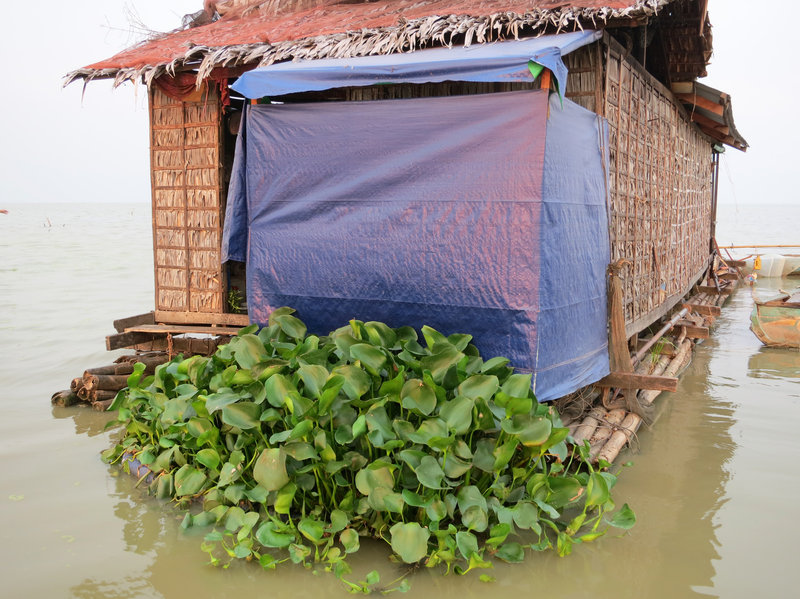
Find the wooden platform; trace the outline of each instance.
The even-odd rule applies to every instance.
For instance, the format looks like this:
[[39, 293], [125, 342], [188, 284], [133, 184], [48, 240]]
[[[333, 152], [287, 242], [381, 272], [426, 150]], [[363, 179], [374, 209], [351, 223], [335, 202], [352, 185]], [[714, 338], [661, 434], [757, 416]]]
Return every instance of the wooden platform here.
[[212, 343], [205, 339], [182, 338], [176, 336], [189, 335], [203, 335], [209, 338], [227, 338], [237, 334], [240, 329], [248, 324], [248, 316], [244, 314], [191, 314], [187, 313], [155, 311], [116, 320], [113, 324], [118, 333], [106, 337], [106, 350], [129, 348], [144, 350], [164, 350], [171, 347], [177, 351], [187, 353], [211, 353], [219, 343]]

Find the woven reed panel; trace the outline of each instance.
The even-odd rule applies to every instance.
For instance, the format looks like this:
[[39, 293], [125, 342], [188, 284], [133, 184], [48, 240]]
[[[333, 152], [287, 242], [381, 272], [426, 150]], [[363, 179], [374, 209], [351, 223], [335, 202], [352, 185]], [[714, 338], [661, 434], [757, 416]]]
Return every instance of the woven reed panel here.
[[602, 62], [601, 45], [597, 43], [579, 49], [564, 56], [563, 60], [568, 69], [567, 85], [564, 96], [592, 112], [602, 113]]
[[151, 155], [156, 296], [156, 309], [162, 311], [183, 311], [221, 313], [224, 308], [224, 281], [220, 259], [221, 230], [220, 125], [220, 108], [218, 96], [212, 91], [199, 102], [173, 100], [154, 87], [150, 94], [151, 108]]
[[626, 326], [630, 335], [659, 318], [667, 299], [687, 293], [696, 275], [708, 264], [712, 204], [710, 144], [688, 120], [667, 89], [627, 58], [613, 44], [606, 49], [605, 114], [610, 127], [609, 209], [612, 262], [623, 258], [631, 263], [622, 270]]

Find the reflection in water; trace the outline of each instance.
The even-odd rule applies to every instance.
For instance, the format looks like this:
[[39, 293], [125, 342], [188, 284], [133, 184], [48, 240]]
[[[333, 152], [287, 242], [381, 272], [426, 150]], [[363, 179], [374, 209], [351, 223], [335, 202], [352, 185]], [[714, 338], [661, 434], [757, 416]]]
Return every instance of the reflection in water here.
[[759, 351], [751, 355], [748, 361], [748, 376], [755, 378], [768, 378], [782, 381], [787, 378], [800, 379], [800, 351], [794, 349], [761, 347]]
[[107, 423], [116, 418], [115, 414], [94, 411], [89, 405], [79, 405], [68, 407], [60, 407], [54, 406], [50, 409], [54, 419], [65, 419], [70, 418], [74, 421], [76, 434], [81, 435], [85, 434], [90, 437], [94, 437], [103, 434], [106, 430]]

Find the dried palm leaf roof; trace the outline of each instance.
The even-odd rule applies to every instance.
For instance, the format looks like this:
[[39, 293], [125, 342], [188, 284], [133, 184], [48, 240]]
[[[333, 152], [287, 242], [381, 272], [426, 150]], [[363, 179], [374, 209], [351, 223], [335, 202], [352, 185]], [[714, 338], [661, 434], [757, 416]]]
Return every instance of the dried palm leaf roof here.
[[221, 16], [209, 24], [177, 30], [150, 39], [107, 59], [69, 73], [64, 85], [76, 79], [114, 78], [116, 85], [142, 77], [148, 85], [155, 77], [188, 69], [197, 70], [199, 79], [205, 79], [215, 67], [258, 66], [293, 59], [341, 58], [412, 51], [425, 47], [478, 43], [580, 29], [584, 27], [599, 28], [615, 22], [630, 22], [651, 17], [667, 5], [678, 4], [702, 5], [702, 21], [695, 37], [702, 36], [705, 23], [705, 0], [573, 0], [567, 3], [554, 0], [233, 0], [217, 3], [206, 0], [206, 10], [216, 9]]

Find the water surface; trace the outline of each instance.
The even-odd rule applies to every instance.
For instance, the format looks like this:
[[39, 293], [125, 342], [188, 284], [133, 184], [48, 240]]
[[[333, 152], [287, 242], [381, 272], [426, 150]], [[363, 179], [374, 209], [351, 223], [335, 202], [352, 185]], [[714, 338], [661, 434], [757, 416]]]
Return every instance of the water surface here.
[[[116, 354], [104, 351], [104, 336], [112, 332], [112, 319], [152, 310], [152, 243], [148, 205], [70, 205], [11, 206], [0, 218], [0, 536], [3, 552], [0, 569], [6, 597], [149, 598], [290, 595], [297, 597], [348, 596], [332, 576], [291, 566], [269, 573], [252, 564], [237, 564], [226, 571], [207, 566], [197, 533], [186, 534], [178, 527], [183, 514], [135, 487], [135, 481], [100, 462], [99, 453], [111, 443], [104, 426], [110, 416], [82, 408], [51, 408], [48, 397], [88, 367], [109, 363]], [[555, 597], [708, 597], [794, 596], [794, 542], [800, 535], [794, 502], [800, 488], [799, 444], [795, 423], [800, 422], [800, 351], [764, 348], [748, 329], [749, 290], [738, 291], [726, 306], [710, 340], [699, 346], [674, 395], [659, 397], [660, 417], [653, 428], [640, 430], [634, 449], [621, 459], [632, 461], [615, 491], [618, 503], [628, 502], [638, 514], [638, 525], [624, 537], [613, 533], [563, 559], [550, 553], [532, 556], [522, 565], [496, 564], [494, 584], [479, 583], [477, 576], [446, 577], [424, 569], [413, 573], [411, 597], [473, 598], [542, 594]], [[353, 564], [357, 574], [378, 568], [386, 581], [399, 572], [382, 547], [364, 545]], [[790, 285], [787, 281], [760, 281], [760, 285]]]

